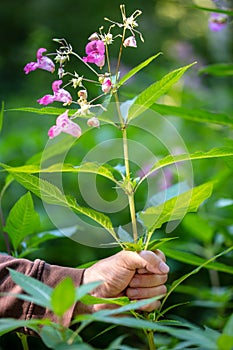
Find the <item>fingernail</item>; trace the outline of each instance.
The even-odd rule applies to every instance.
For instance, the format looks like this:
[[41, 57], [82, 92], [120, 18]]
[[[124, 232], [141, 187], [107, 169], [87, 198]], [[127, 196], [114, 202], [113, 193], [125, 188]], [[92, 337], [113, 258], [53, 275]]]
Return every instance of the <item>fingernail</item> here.
[[169, 271], [169, 267], [166, 263], [165, 264], [162, 260], [159, 265], [159, 268], [162, 273], [168, 273]]

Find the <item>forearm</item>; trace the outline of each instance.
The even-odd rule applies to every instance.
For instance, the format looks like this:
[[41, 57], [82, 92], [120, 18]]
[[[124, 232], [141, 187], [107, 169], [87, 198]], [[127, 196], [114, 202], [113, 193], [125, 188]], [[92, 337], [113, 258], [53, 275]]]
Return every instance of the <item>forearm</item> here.
[[[45, 262], [38, 259], [33, 262], [25, 259], [16, 259], [6, 255], [0, 254], [0, 292], [9, 293], [21, 293], [23, 292], [20, 286], [16, 285], [12, 280], [9, 273], [8, 268], [16, 270], [26, 275], [37, 279], [51, 287], [55, 287], [59, 282], [67, 276], [70, 276], [74, 282], [75, 286], [79, 286], [82, 281], [83, 270], [46, 264]], [[32, 303], [15, 298], [11, 296], [0, 296], [0, 318], [10, 317], [19, 319], [48, 318], [54, 322], [58, 321], [55, 315], [50, 310], [37, 306]], [[64, 326], [69, 326], [71, 320], [73, 315], [74, 307], [72, 307], [64, 316], [63, 322]]]

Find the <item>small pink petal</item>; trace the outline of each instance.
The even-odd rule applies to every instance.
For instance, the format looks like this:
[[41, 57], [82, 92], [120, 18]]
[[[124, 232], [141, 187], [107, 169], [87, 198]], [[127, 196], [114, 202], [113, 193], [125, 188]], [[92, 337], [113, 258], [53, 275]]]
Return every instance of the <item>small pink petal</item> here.
[[37, 51], [37, 52], [36, 56], [38, 60], [42, 58], [42, 54], [47, 51], [45, 48], [39, 48]]
[[24, 68], [25, 75], [26, 74], [28, 74], [32, 71], [36, 70], [38, 67], [39, 69], [38, 64], [37, 62], [31, 62], [27, 64]]
[[63, 127], [70, 121], [68, 115], [69, 110], [66, 110], [66, 111], [57, 117], [56, 121], [56, 125], [59, 127]]
[[54, 102], [55, 100], [54, 96], [52, 95], [48, 95], [50, 94], [43, 96], [41, 99], [37, 100], [38, 103], [42, 105], [47, 105]]
[[58, 92], [59, 88], [60, 90], [60, 85], [62, 84], [62, 80], [55, 80], [52, 84], [52, 88], [53, 92]]
[[55, 125], [53, 125], [48, 131], [48, 135], [50, 139], [51, 139], [57, 136], [61, 133], [62, 129]]
[[74, 123], [75, 122], [70, 121], [70, 123], [64, 127], [62, 131], [65, 133], [66, 133], [78, 138], [79, 136], [80, 138], [82, 131], [81, 133], [81, 129], [78, 124]]
[[91, 53], [93, 54], [89, 54], [87, 57], [83, 57], [83, 61], [89, 63], [93, 63], [100, 67], [102, 67], [104, 65], [105, 61], [105, 56], [103, 55], [101, 55], [97, 53]]
[[69, 92], [64, 89], [59, 89], [54, 95], [54, 99], [55, 101], [59, 101], [64, 103], [69, 104], [72, 102], [72, 98]]
[[105, 51], [105, 46], [103, 41], [99, 40], [93, 40], [87, 44], [85, 50], [87, 55], [88, 55], [94, 52], [101, 54], [99, 55], [104, 55]]
[[40, 68], [44, 70], [46, 70], [52, 73], [54, 72], [55, 68], [55, 66], [52, 60], [47, 57], [42, 57], [38, 62], [38, 68]]

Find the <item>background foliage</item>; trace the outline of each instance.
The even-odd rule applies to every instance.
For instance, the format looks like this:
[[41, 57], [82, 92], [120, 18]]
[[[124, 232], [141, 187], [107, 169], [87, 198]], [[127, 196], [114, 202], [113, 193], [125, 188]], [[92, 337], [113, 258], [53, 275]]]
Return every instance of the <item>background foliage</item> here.
[[[200, 109], [227, 115], [232, 124], [233, 116], [232, 75], [222, 76], [200, 72], [206, 65], [232, 62], [233, 47], [231, 22], [222, 32], [211, 32], [208, 27], [208, 12], [197, 9], [193, 5], [212, 6], [212, 2], [208, 1], [148, 0], [144, 2], [125, 0], [126, 8], [129, 14], [138, 8], [144, 12], [139, 21], [145, 40], [145, 44], [139, 43], [139, 47], [136, 51], [130, 50], [123, 58], [126, 71], [160, 50], [164, 54], [131, 81], [127, 91], [128, 97], [138, 93], [151, 83], [162, 77], [166, 72], [181, 66], [197, 61], [196, 65], [186, 73], [182, 81], [159, 101], [164, 104], [186, 108], [190, 110]], [[37, 107], [36, 99], [43, 95], [47, 90], [49, 78], [45, 71], [25, 78], [23, 68], [39, 47], [45, 47], [50, 51], [54, 50], [53, 37], [64, 37], [72, 44], [76, 51], [83, 52], [88, 36], [99, 28], [104, 16], [117, 19], [120, 1], [110, 2], [105, 0], [100, 3], [93, 0], [82, 1], [66, 0], [39, 0], [10, 1], [2, 0], [0, 17], [1, 29], [0, 72], [0, 99], [5, 102], [5, 109], [29, 106]], [[179, 240], [165, 246], [165, 253], [171, 256], [171, 247], [194, 253], [206, 259], [232, 245], [233, 224], [232, 175], [232, 159], [223, 160], [219, 158], [193, 162], [194, 182], [198, 185], [209, 180], [218, 179], [212, 196], [200, 209], [198, 214], [188, 214], [180, 225], [166, 237], [179, 237]], [[232, 307], [232, 275], [212, 270], [201, 270], [198, 275], [193, 276], [180, 286], [167, 303], [190, 302], [187, 305], [176, 309], [176, 317], [188, 319], [192, 323], [209, 327], [222, 331]], [[6, 112], [4, 118], [4, 122], [0, 138], [1, 162], [14, 166], [22, 165], [32, 156], [43, 149], [47, 141], [47, 130], [55, 119], [50, 116], [42, 116], [20, 112]], [[232, 130], [230, 125], [221, 125], [195, 120], [197, 114], [184, 118], [176, 116], [175, 109], [173, 116], [169, 111], [167, 118], [176, 126], [190, 153], [201, 150], [207, 151], [213, 147], [227, 145], [232, 146]], [[41, 244], [39, 250], [30, 254], [28, 259], [41, 258], [50, 263], [74, 267], [107, 256], [117, 249], [99, 249], [80, 245], [63, 236]], [[8, 188], [7, 199], [3, 203], [3, 212], [6, 217], [16, 201], [25, 191], [20, 185], [14, 183]], [[167, 259], [171, 269], [168, 284], [183, 274], [192, 270], [193, 266], [171, 258]], [[40, 232], [49, 232], [54, 229], [38, 199], [33, 197], [34, 204], [40, 216]], [[114, 333], [108, 332], [92, 341], [96, 347], [105, 347], [121, 331], [117, 328]], [[1, 349], [17, 348], [19, 342], [12, 334], [0, 338]], [[98, 324], [86, 330], [87, 340], [105, 327]], [[74, 156], [81, 159], [90, 146], [90, 139], [84, 138], [81, 149], [82, 153]], [[164, 335], [161, 339], [161, 344], [170, 343], [171, 348], [177, 342]], [[42, 349], [43, 345], [36, 339], [31, 339], [34, 348]], [[135, 344], [132, 336], [133, 330], [127, 329], [129, 336], [129, 344]], [[0, 251], [5, 251], [4, 240], [0, 236]], [[0, 173], [0, 188], [3, 188], [5, 175]], [[91, 141], [93, 146], [98, 143], [98, 133]], [[220, 261], [229, 263], [229, 259], [222, 257]], [[136, 341], [143, 344], [140, 333]], [[71, 177], [69, 188], [75, 187]], [[158, 155], [164, 156], [162, 148]], [[161, 228], [161, 236], [165, 233]]]

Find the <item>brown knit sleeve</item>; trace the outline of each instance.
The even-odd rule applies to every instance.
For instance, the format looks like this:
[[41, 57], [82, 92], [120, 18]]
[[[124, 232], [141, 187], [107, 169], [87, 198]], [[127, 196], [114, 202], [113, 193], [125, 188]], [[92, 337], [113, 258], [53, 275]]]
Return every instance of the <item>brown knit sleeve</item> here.
[[[0, 292], [15, 293], [21, 293], [23, 292], [20, 286], [16, 285], [12, 280], [9, 273], [8, 268], [16, 270], [28, 276], [33, 277], [41, 281], [51, 287], [55, 287], [61, 280], [68, 276], [70, 276], [74, 282], [75, 286], [79, 286], [82, 283], [83, 269], [78, 269], [54, 265], [50, 265], [38, 259], [33, 262], [26, 259], [17, 259], [0, 253]], [[19, 319], [48, 318], [55, 322], [58, 321], [55, 315], [50, 311], [46, 309], [29, 302], [18, 299], [11, 296], [0, 296], [0, 318], [4, 318], [9, 317]], [[64, 326], [69, 326], [74, 310], [74, 305], [64, 316], [63, 322]]]

